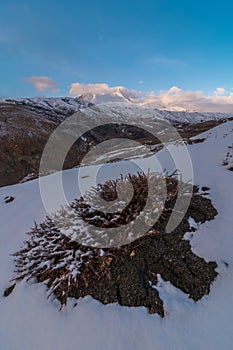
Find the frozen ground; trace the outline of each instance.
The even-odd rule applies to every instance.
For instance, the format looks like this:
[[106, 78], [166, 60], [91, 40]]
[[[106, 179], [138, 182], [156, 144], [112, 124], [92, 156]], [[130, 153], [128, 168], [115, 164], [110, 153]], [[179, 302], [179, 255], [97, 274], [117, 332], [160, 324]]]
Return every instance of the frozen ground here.
[[[199, 136], [208, 138], [205, 142], [194, 144], [188, 146], [194, 169], [194, 181], [197, 185], [210, 187], [210, 196], [219, 213], [216, 219], [199, 227], [191, 241], [193, 251], [207, 260], [217, 260], [219, 276], [212, 286], [210, 295], [195, 303], [180, 291], [161, 279], [158, 288], [165, 302], [166, 316], [163, 320], [158, 315], [149, 315], [145, 308], [126, 308], [115, 304], [105, 306], [89, 297], [78, 301], [78, 307], [73, 308], [73, 300], [60, 312], [56, 303], [46, 299], [44, 285], [21, 282], [8, 298], [0, 298], [0, 349], [9, 350], [51, 350], [98, 349], [125, 350], [141, 349], [152, 350], [169, 350], [232, 349], [233, 329], [233, 226], [233, 178], [232, 173], [222, 165], [228, 146], [232, 145], [233, 129], [233, 122], [227, 122]], [[1, 222], [0, 235], [2, 243], [0, 249], [0, 290], [3, 294], [14, 269], [13, 259], [9, 254], [17, 251], [20, 247], [34, 221], [40, 222], [44, 220], [45, 214], [39, 191], [39, 180], [34, 180], [27, 183], [6, 187], [0, 189], [0, 218]], [[80, 195], [76, 185], [78, 171], [82, 171], [83, 189], [89, 188], [96, 168], [92, 166], [63, 172], [65, 191], [69, 201]], [[127, 173], [130, 165], [132, 171], [136, 171], [137, 167], [127, 162], [106, 165], [98, 174], [99, 182], [116, 177], [122, 172]], [[139, 164], [152, 170], [157, 169], [156, 157], [170, 171], [174, 170], [174, 165], [165, 159], [166, 152], [162, 151], [152, 157], [140, 160]], [[6, 205], [3, 198], [9, 195], [14, 196], [16, 200]], [[53, 174], [50, 178], [51, 189], [56, 196], [56, 189], [53, 189]], [[176, 148], [177, 153], [182, 145]]]

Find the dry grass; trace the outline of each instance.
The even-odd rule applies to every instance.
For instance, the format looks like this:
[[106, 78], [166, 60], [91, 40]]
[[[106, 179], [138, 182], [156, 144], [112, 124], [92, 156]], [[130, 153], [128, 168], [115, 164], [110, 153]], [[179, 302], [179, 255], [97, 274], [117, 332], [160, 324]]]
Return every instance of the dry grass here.
[[[113, 292], [119, 276], [124, 279], [124, 273], [119, 271], [125, 267], [125, 278], [130, 278], [131, 273], [136, 275], [143, 265], [145, 255], [155, 239], [159, 239], [158, 246], [162, 251], [153, 253], [152, 257], [163, 253], [169, 255], [174, 242], [162, 238], [167, 223], [175, 203], [178, 189], [178, 182], [174, 174], [165, 177], [168, 193], [163, 211], [159, 219], [153, 227], [149, 229], [145, 236], [136, 241], [119, 247], [102, 249], [84, 245], [72, 240], [62, 233], [51, 218], [47, 218], [45, 222], [39, 225], [35, 224], [21, 250], [14, 254], [16, 267], [15, 276], [11, 282], [16, 283], [22, 279], [29, 280], [34, 278], [39, 282], [47, 283], [48, 295], [56, 297], [62, 305], [66, 304], [68, 297], [73, 296], [79, 297], [89, 294], [94, 295], [104, 303], [118, 301], [123, 304], [130, 305], [144, 305], [154, 312], [163, 315], [162, 303], [155, 289], [151, 293], [151, 286], [147, 286], [147, 294], [154, 293], [150, 298], [143, 296], [143, 301], [135, 301], [138, 297], [129, 304]], [[119, 226], [135, 219], [145, 205], [147, 193], [147, 177], [146, 174], [130, 175], [125, 179], [133, 184], [134, 196], [128, 206], [121, 212], [121, 216], [117, 213], [104, 213], [93, 210], [83, 197], [74, 201], [71, 206], [71, 210], [76, 213], [77, 217], [95, 228]], [[100, 194], [106, 201], [115, 200], [117, 193], [116, 189], [118, 181], [109, 181], [91, 191], [91, 197]], [[184, 233], [190, 228], [186, 217], [183, 226], [183, 234], [174, 235], [175, 243], [182, 252], [190, 248], [188, 242], [181, 241]], [[194, 258], [196, 264], [204, 269], [207, 264], [199, 258]], [[200, 295], [207, 292], [212, 279], [204, 278], [208, 281], [206, 289]], [[58, 214], [66, 216], [70, 209], [64, 209]], [[151, 174], [156, 182], [160, 177], [156, 174]], [[185, 185], [185, 192], [190, 192], [190, 185]], [[189, 260], [194, 256], [191, 251], [187, 253]], [[193, 196], [199, 196], [195, 186]], [[216, 266], [207, 267], [213, 272]], [[10, 287], [6, 292], [8, 296], [11, 292]], [[204, 283], [197, 275], [197, 281]], [[157, 303], [155, 308], [151, 300]], [[196, 280], [189, 282], [194, 285]], [[136, 264], [131, 266], [132, 262]], [[156, 282], [156, 276], [153, 281]]]

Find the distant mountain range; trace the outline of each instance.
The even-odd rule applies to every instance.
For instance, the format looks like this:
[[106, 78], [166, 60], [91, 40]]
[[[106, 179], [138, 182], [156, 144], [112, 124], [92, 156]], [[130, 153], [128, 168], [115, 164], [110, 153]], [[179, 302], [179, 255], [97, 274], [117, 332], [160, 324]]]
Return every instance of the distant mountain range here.
[[165, 119], [169, 120], [174, 123], [181, 123], [194, 124], [211, 120], [227, 119], [233, 116], [231, 114], [216, 112], [197, 112], [179, 111], [167, 110], [163, 108], [154, 108], [152, 101], [150, 106], [148, 106], [145, 100], [138, 100], [131, 95], [128, 95], [123, 88], [116, 88], [115, 93], [101, 95], [95, 94], [91, 95], [89, 94], [83, 95], [77, 98], [66, 97], [60, 98], [46, 98], [42, 97], [11, 99], [0, 99], [0, 107], [7, 104], [24, 106], [27, 110], [31, 110], [44, 116], [53, 121], [60, 122], [74, 113], [80, 111], [90, 117], [108, 116], [112, 122], [117, 121], [126, 122], [128, 120], [137, 122], [138, 119], [148, 120]]
[[64, 120], [67, 116], [71, 115], [76, 112], [83, 108], [91, 106], [91, 103], [84, 100], [83, 99], [66, 97], [62, 98], [56, 98], [37, 97], [33, 98], [29, 98], [7, 99], [0, 99], [0, 106], [4, 106], [7, 104], [13, 105], [22, 106], [27, 110], [31, 110], [41, 114], [51, 120], [58, 122]]
[[[101, 120], [103, 127], [101, 132], [90, 132], [89, 139], [82, 140], [78, 143], [74, 145], [68, 155], [64, 167], [71, 168], [79, 164], [82, 158], [82, 155], [86, 153], [92, 144], [103, 142], [107, 136], [112, 135], [113, 137], [130, 138], [145, 142], [153, 142], [142, 127], [145, 126], [149, 127], [164, 124], [163, 120], [170, 120], [177, 128], [182, 137], [187, 140], [190, 137], [217, 125], [230, 118], [232, 115], [221, 113], [194, 113], [163, 110], [141, 106], [133, 102], [133, 96], [128, 96], [128, 101], [100, 103], [96, 105], [82, 98], [72, 98], [68, 97], [60, 98], [46, 98], [40, 97], [36, 98], [6, 99], [0, 99], [0, 186], [11, 184], [19, 181], [29, 174], [38, 174], [41, 155], [46, 144], [51, 134], [57, 127], [60, 123], [73, 114], [77, 112], [82, 124], [87, 126], [87, 131], [90, 119], [94, 122]], [[108, 156], [111, 161], [117, 158], [117, 153], [113, 153]], [[123, 100], [123, 94], [118, 90], [118, 98]]]

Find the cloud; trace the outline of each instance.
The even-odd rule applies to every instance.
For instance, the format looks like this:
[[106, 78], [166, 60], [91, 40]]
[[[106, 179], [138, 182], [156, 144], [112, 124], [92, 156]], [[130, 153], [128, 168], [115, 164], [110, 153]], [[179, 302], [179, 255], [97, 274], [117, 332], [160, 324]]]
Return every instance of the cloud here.
[[233, 92], [228, 93], [223, 87], [219, 87], [212, 92], [212, 94], [207, 95], [200, 91], [183, 90], [179, 87], [173, 86], [167, 90], [160, 90], [157, 94], [153, 91], [147, 94], [140, 91], [132, 90], [120, 86], [112, 87], [105, 83], [93, 84], [84, 84], [76, 82], [72, 84], [69, 91], [70, 95], [80, 96], [84, 94], [108, 95], [116, 95], [120, 94], [128, 97], [133, 100], [133, 102], [143, 106], [149, 106], [155, 108], [160, 108], [181, 111], [188, 110], [186, 111], [211, 112], [220, 112], [233, 113]]
[[52, 79], [46, 76], [31, 76], [33, 77], [25, 78], [23, 80], [28, 83], [32, 83], [35, 87], [38, 92], [43, 92], [48, 91], [53, 93], [57, 93], [60, 91], [56, 82]]
[[74, 95], [78, 96], [86, 94], [92, 94], [104, 95], [111, 94], [116, 95], [120, 93], [121, 94], [125, 94], [130, 98], [134, 99], [139, 98], [143, 96], [143, 93], [139, 91], [135, 90], [130, 90], [126, 88], [121, 86], [111, 87], [107, 84], [103, 83], [89, 84], [85, 84], [76, 82], [76, 83], [71, 84], [69, 92], [70, 95]]
[[173, 58], [171, 58], [159, 55], [155, 55], [145, 59], [144, 62], [148, 64], [158, 64], [169, 65], [174, 66], [182, 64], [183, 66], [183, 62], [181, 60]]
[[233, 113], [233, 93], [229, 93], [227, 94], [225, 89], [221, 87], [217, 88], [211, 95], [206, 95], [201, 91], [185, 91], [178, 87], [174, 86], [167, 90], [161, 90], [157, 96], [154, 92], [151, 93], [144, 99], [143, 104], [153, 106], [159, 105], [171, 110], [184, 110], [204, 112], [204, 111], [215, 112], [220, 112]]
[[69, 93], [71, 95], [80, 95], [88, 93], [97, 94], [101, 94], [108, 93], [112, 90], [111, 89], [108, 84], [101, 83], [93, 84], [84, 84], [76, 82], [71, 85]]
[[214, 91], [214, 95], [219, 96], [224, 95], [226, 92], [225, 88], [221, 87], [219, 87]]

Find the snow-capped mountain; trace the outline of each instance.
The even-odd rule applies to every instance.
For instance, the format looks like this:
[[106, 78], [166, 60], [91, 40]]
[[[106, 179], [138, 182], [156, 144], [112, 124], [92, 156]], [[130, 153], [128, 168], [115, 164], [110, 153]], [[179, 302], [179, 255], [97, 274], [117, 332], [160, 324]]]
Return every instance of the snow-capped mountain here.
[[93, 118], [96, 117], [97, 119], [99, 115], [109, 117], [109, 120], [114, 121], [121, 123], [125, 123], [128, 121], [132, 122], [133, 120], [136, 123], [140, 121], [144, 123], [149, 122], [160, 120], [168, 120], [175, 124], [193, 124], [214, 120], [229, 119], [232, 115], [224, 113], [212, 113], [204, 112], [202, 113], [196, 112], [159, 110], [154, 108], [144, 107], [132, 103], [112, 102], [108, 103], [103, 103], [96, 106], [92, 106], [81, 108], [82, 112]]
[[71, 85], [69, 92], [70, 95], [85, 99], [95, 104], [111, 102], [121, 102], [134, 103], [138, 103], [147, 96], [143, 92], [136, 90], [129, 89], [123, 86], [115, 86], [111, 87], [105, 83], [81, 84], [83, 83], [76, 82]]
[[93, 93], [87, 92], [77, 97], [80, 99], [90, 102], [94, 104], [106, 103], [113, 102], [137, 103], [139, 102], [139, 94], [135, 92], [135, 93], [123, 87], [119, 86], [118, 87], [112, 88], [108, 91], [99, 93]]
[[[128, 94], [123, 88], [119, 87], [115, 92], [114, 98], [117, 100], [114, 102], [99, 103], [95, 105], [87, 100], [87, 96], [83, 96], [79, 98], [63, 97], [65, 98], [47, 98], [39, 97], [35, 98], [5, 99], [0, 99], [0, 104], [8, 104], [21, 105], [28, 109], [41, 114], [51, 120], [58, 122], [60, 122], [74, 113], [80, 111], [90, 117], [97, 118], [104, 116], [108, 117], [111, 122], [120, 122], [135, 121], [136, 124], [141, 119], [143, 122], [161, 119], [165, 119], [177, 124], [192, 124], [214, 120], [228, 119], [233, 116], [231, 114], [214, 112], [202, 112], [172, 111], [144, 106], [134, 103], [136, 101], [133, 96]], [[93, 95], [92, 101], [100, 102], [99, 95]], [[106, 100], [111, 100], [112, 96], [106, 94], [101, 97]]]
[[[66, 167], [72, 167], [78, 165], [83, 153], [93, 141], [101, 143], [105, 140], [105, 135], [111, 134], [115, 137], [132, 138], [136, 140], [146, 141], [154, 145], [154, 141], [148, 133], [142, 127], [160, 126], [166, 120], [170, 120], [178, 129], [182, 136], [186, 139], [210, 128], [229, 118], [231, 115], [219, 113], [200, 113], [174, 112], [150, 108], [142, 107], [133, 103], [119, 102], [109, 103], [94, 105], [81, 99], [75, 98], [41, 98], [11, 99], [0, 100], [0, 160], [1, 166], [0, 173], [2, 180], [1, 185], [5, 185], [15, 183], [21, 180], [30, 173], [37, 173], [41, 155], [45, 145], [52, 131], [63, 121], [74, 113], [78, 112], [81, 125], [85, 126], [89, 129], [90, 121], [97, 125], [100, 120], [104, 126], [101, 132], [93, 133], [89, 141], [81, 146], [67, 158], [67, 163]], [[109, 160], [112, 161], [117, 158], [117, 154], [113, 152], [109, 154]], [[128, 145], [125, 150], [133, 157], [131, 150], [127, 149]], [[113, 128], [108, 125], [113, 123], [117, 125]], [[141, 150], [143, 154], [147, 153], [142, 146]], [[12, 157], [12, 154], [17, 154], [16, 158]], [[99, 162], [102, 159], [95, 159]]]
[[186, 91], [176, 86], [173, 86], [167, 90], [160, 90], [157, 94], [153, 91], [149, 92], [145, 92], [137, 90], [131, 90], [121, 86], [111, 87], [107, 84], [89, 84], [73, 83], [69, 91], [70, 95], [83, 98], [87, 101], [89, 101], [95, 104], [99, 104], [113, 102], [120, 102], [133, 103], [142, 106], [161, 110], [199, 112], [216, 112], [220, 111], [226, 113], [233, 113], [233, 103], [231, 95], [224, 94], [225, 90], [220, 88], [213, 92], [213, 94], [207, 95], [200, 91]]
[[[146, 95], [138, 91], [132, 91], [121, 86], [118, 86], [113, 88], [109, 88], [105, 90], [96, 92], [86, 92], [78, 96], [78, 98], [87, 101], [96, 105], [108, 103], [122, 103], [133, 104], [139, 106], [151, 108], [156, 109], [163, 110], [170, 109], [160, 103], [158, 99], [153, 95]], [[182, 108], [174, 108], [174, 105], [170, 110], [177, 110], [182, 111], [186, 109]]]
[[34, 98], [28, 98], [6, 99], [0, 99], [0, 105], [3, 104], [20, 105], [26, 108], [35, 112], [40, 113], [55, 121], [61, 121], [68, 116], [78, 111], [82, 108], [83, 109], [91, 105], [91, 103], [82, 99], [69, 97], [57, 98], [36, 97]]

